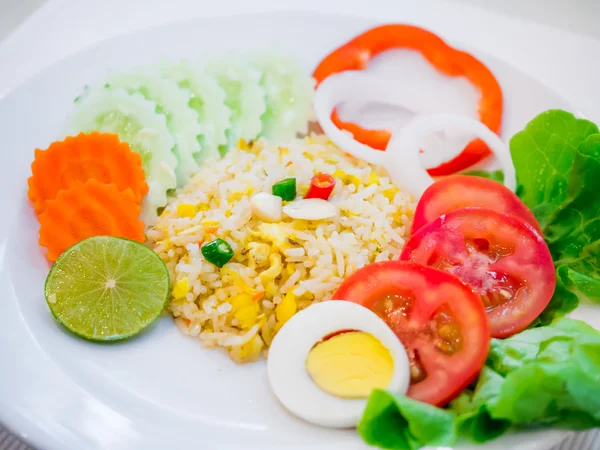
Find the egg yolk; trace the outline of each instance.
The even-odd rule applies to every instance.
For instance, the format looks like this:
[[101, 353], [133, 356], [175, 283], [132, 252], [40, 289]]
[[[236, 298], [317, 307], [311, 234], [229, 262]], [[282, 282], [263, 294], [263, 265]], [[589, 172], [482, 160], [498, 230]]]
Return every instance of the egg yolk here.
[[394, 362], [389, 350], [376, 338], [368, 333], [357, 331], [351, 331], [339, 334], [319, 343], [309, 352], [306, 362], [307, 371], [317, 386], [324, 391], [337, 397], [346, 398], [367, 398], [373, 389], [380, 388], [387, 388], [392, 378], [394, 369]]

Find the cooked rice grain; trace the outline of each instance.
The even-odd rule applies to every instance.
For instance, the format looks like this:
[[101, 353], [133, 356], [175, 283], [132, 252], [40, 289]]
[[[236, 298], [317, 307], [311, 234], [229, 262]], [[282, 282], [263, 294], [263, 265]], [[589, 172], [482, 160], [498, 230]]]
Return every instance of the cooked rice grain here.
[[[187, 186], [177, 192], [156, 223], [147, 233], [151, 245], [164, 261], [170, 273], [173, 287], [169, 308], [181, 333], [197, 337], [205, 347], [225, 347], [233, 360], [240, 363], [254, 361], [264, 354], [276, 333], [293, 314], [315, 302], [329, 299], [346, 276], [369, 263], [399, 258], [414, 208], [411, 198], [393, 185], [384, 170], [346, 155], [323, 136], [313, 136], [291, 142], [285, 146], [268, 146], [262, 140], [250, 145], [242, 143], [222, 160], [205, 165]], [[288, 177], [296, 177], [299, 198], [306, 193], [312, 177], [318, 173], [331, 173], [338, 181], [330, 199], [339, 209], [340, 215], [329, 220], [313, 221], [285, 219], [279, 223], [265, 223], [252, 217], [249, 198], [255, 193], [270, 192], [273, 183]], [[221, 269], [205, 261], [199, 246], [218, 238], [225, 239], [236, 253], [233, 259]]]

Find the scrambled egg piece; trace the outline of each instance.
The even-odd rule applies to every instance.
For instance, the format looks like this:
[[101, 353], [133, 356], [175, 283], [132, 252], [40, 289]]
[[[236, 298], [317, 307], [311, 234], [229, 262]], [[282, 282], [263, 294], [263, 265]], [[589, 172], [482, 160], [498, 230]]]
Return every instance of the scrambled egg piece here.
[[256, 242], [251, 242], [248, 244], [249, 252], [248, 254], [249, 258], [249, 263], [252, 268], [256, 268], [261, 267], [267, 265], [269, 259], [270, 251], [270, 247], [268, 244]]
[[246, 343], [238, 347], [232, 347], [229, 351], [230, 356], [235, 362], [240, 363], [246, 363], [256, 361], [260, 357], [260, 353], [264, 346], [263, 340], [257, 335]]
[[273, 244], [272, 246], [274, 250], [281, 252], [291, 247], [291, 245], [288, 240], [288, 235], [285, 229], [281, 224], [275, 223], [266, 223], [262, 222], [258, 227], [258, 231], [256, 235], [264, 240]]
[[196, 206], [191, 204], [181, 204], [177, 205], [177, 215], [181, 217], [194, 218], [198, 212]]
[[270, 268], [260, 273], [259, 278], [260, 276], [261, 281], [265, 287], [270, 282], [275, 280], [281, 274], [283, 267], [281, 254], [277, 253], [272, 253], [269, 258]]
[[239, 326], [244, 329], [249, 329], [256, 323], [260, 309], [259, 305], [255, 302], [253, 300], [252, 296], [246, 293], [242, 293], [230, 299], [234, 318], [238, 320]]
[[361, 179], [358, 177], [354, 175], [349, 174], [339, 169], [338, 169], [333, 173], [332, 177], [340, 179], [344, 184], [353, 184], [358, 188], [362, 183]]
[[297, 311], [297, 306], [296, 299], [295, 295], [290, 291], [284, 296], [282, 300], [277, 306], [275, 311], [277, 322], [276, 328], [277, 332]]

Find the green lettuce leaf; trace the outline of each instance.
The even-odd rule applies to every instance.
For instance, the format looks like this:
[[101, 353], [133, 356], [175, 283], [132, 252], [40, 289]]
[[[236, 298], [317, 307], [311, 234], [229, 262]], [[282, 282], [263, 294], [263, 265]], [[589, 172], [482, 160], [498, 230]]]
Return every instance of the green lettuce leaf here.
[[540, 222], [557, 270], [557, 287], [550, 304], [534, 325], [545, 325], [573, 310], [583, 297], [600, 302], [600, 228], [597, 217], [600, 213], [600, 199], [596, 194], [600, 188], [600, 137], [597, 126], [586, 120], [577, 118], [570, 113], [558, 110], [550, 110], [538, 116], [511, 139], [510, 147], [519, 185], [519, 196], [534, 213]]
[[560, 267], [557, 271], [557, 282], [554, 294], [550, 302], [536, 321], [530, 326], [546, 325], [550, 324], [556, 319], [564, 316], [575, 309], [579, 305], [579, 300], [578, 296], [565, 286]]
[[467, 436], [472, 440], [478, 443], [482, 443], [493, 439], [501, 435], [511, 426], [511, 422], [507, 420], [497, 419], [492, 418], [488, 411], [489, 406], [499, 397], [502, 384], [503, 378], [491, 369], [485, 366], [479, 376], [478, 382], [473, 390], [467, 389], [449, 405], [450, 409], [457, 414], [457, 425], [460, 435]]
[[493, 339], [487, 363], [473, 392], [466, 391], [449, 406], [457, 413], [460, 432], [476, 442], [483, 442], [488, 438], [494, 438], [510, 425], [552, 426], [578, 430], [600, 426], [600, 332], [581, 321], [563, 318], [548, 326], [530, 329], [504, 340]]
[[425, 445], [436, 446], [452, 446], [456, 442], [457, 434], [455, 416], [452, 412], [410, 399], [402, 395], [390, 393], [382, 390], [375, 390], [371, 395], [362, 418], [356, 429], [366, 443], [387, 449], [402, 450], [416, 450]]
[[504, 172], [501, 170], [492, 171], [478, 170], [470, 170], [461, 174], [464, 175], [477, 176], [490, 179], [497, 182], [504, 183]]
[[520, 196], [524, 203], [533, 211], [543, 228], [544, 228], [553, 212], [566, 198], [571, 169], [578, 146], [589, 136], [599, 132], [598, 127], [590, 121], [575, 118], [573, 114], [560, 110], [549, 110], [539, 115], [527, 124], [524, 130], [514, 135], [510, 142], [510, 149], [512, 158], [516, 171], [517, 181], [520, 186]]
[[530, 329], [503, 340], [493, 339], [487, 363], [473, 389], [467, 389], [445, 409], [420, 403], [402, 396], [381, 391], [374, 391], [357, 430], [367, 443], [388, 449], [416, 449], [426, 445], [452, 446], [460, 435], [482, 444], [499, 436], [512, 426], [552, 426], [575, 430], [582, 430], [600, 426], [600, 332], [581, 321], [563, 318], [548, 326]]
[[571, 172], [566, 199], [551, 217], [545, 231], [545, 237], [556, 264], [560, 278], [567, 289], [579, 297], [584, 297], [600, 302], [600, 134], [590, 136], [578, 146]]

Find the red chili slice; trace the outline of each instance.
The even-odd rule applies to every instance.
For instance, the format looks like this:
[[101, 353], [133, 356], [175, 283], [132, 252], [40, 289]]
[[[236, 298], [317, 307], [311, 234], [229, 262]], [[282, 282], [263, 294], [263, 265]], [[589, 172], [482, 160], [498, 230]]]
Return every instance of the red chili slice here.
[[409, 239], [401, 255], [401, 259], [422, 264], [449, 272], [470, 284], [481, 297], [487, 311], [493, 337], [505, 338], [523, 330], [537, 318], [549, 303], [554, 292], [556, 282], [554, 266], [548, 247], [540, 235], [531, 227], [515, 217], [484, 208], [464, 208], [442, 216], [422, 228]]
[[335, 180], [332, 175], [321, 173], [312, 178], [310, 187], [305, 196], [306, 199], [317, 198], [327, 200], [331, 194], [336, 184]]
[[425, 191], [421, 197], [415, 211], [411, 234], [413, 234], [425, 225], [433, 221], [443, 214], [466, 207], [479, 207], [491, 209], [495, 211], [508, 214], [519, 218], [532, 226], [542, 235], [542, 230], [536, 218], [526, 205], [509, 189], [502, 184], [492, 180], [477, 176], [455, 175], [438, 180]]
[[[480, 90], [481, 96], [478, 107], [480, 121], [499, 135], [503, 111], [503, 99], [501, 87], [491, 71], [480, 61], [468, 53], [452, 48], [436, 35], [419, 27], [403, 24], [389, 24], [376, 27], [365, 32], [335, 50], [325, 57], [315, 70], [313, 75], [318, 84], [330, 75], [348, 70], [364, 70], [374, 56], [391, 49], [404, 48], [420, 52], [437, 70], [446, 75], [456, 77], [464, 77]], [[480, 161], [492, 153], [482, 140], [474, 140], [456, 157], [428, 171], [431, 176], [440, 176], [453, 174], [465, 169]], [[367, 130], [354, 123], [340, 121], [336, 111], [332, 111], [332, 120], [339, 128], [351, 132], [356, 140], [377, 150], [385, 150], [390, 137], [390, 132], [386, 130]]]
[[332, 298], [351, 301], [369, 308], [381, 317], [393, 330], [406, 348], [411, 365], [411, 384], [407, 394], [411, 398], [442, 407], [455, 397], [474, 380], [485, 363], [490, 341], [489, 323], [481, 300], [471, 287], [449, 274], [414, 263], [399, 261], [387, 261], [369, 265], [357, 271], [345, 280]]

